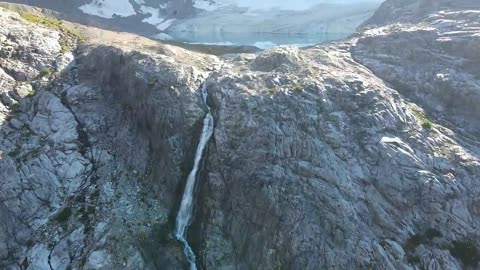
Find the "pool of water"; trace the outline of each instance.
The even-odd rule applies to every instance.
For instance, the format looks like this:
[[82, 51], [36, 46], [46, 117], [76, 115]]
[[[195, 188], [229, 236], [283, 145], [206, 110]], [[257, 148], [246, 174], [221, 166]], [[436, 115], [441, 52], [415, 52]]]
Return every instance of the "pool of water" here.
[[173, 33], [163, 34], [156, 36], [158, 39], [171, 40], [187, 43], [194, 44], [219, 45], [232, 46], [254, 46], [263, 49], [281, 45], [307, 46], [345, 38], [351, 34], [345, 33], [330, 33], [308, 34], [263, 33], [209, 33], [187, 32], [175, 32]]

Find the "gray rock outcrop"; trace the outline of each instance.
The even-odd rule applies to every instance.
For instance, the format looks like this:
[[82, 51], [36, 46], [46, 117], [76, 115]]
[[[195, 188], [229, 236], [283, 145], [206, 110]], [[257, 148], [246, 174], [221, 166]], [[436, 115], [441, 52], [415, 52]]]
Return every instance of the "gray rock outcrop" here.
[[480, 2], [473, 0], [386, 0], [379, 8], [372, 17], [365, 22], [362, 26], [381, 26], [396, 23], [418, 23], [422, 21], [427, 17], [438, 11], [447, 10], [453, 10], [460, 11], [458, 10], [479, 9], [480, 7]]
[[[462, 264], [447, 251], [451, 241], [469, 239], [478, 233], [478, 219], [471, 209], [475, 208], [479, 191], [476, 184], [480, 168], [477, 139], [463, 138], [461, 130], [448, 129], [440, 124], [425, 125], [426, 117], [421, 109], [353, 59], [350, 51], [361, 45], [340, 43], [328, 46], [320, 46], [302, 51], [286, 48], [279, 60], [278, 49], [267, 51], [251, 62], [234, 62], [235, 69], [227, 69], [212, 76], [209, 85], [217, 118], [214, 140], [210, 149], [207, 171], [199, 200], [203, 206], [199, 217], [204, 233], [202, 252], [207, 270], [234, 266], [238, 269], [319, 269], [382, 269], [461, 269]], [[411, 238], [428, 230], [437, 231], [445, 245], [431, 244], [428, 239], [412, 247], [408, 244]], [[289, 63], [290, 70], [283, 70], [283, 63]], [[264, 68], [258, 68], [260, 58]]]

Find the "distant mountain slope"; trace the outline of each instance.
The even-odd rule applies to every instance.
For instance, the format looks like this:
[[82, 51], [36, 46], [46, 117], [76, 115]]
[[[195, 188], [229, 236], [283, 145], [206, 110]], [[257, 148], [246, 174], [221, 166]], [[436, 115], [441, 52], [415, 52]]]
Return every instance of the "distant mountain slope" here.
[[457, 9], [455, 10], [480, 8], [480, 1], [476, 0], [386, 0], [379, 8], [372, 17], [363, 24], [363, 26], [370, 25], [384, 25], [401, 22], [419, 22], [427, 16], [438, 10], [447, 9]]

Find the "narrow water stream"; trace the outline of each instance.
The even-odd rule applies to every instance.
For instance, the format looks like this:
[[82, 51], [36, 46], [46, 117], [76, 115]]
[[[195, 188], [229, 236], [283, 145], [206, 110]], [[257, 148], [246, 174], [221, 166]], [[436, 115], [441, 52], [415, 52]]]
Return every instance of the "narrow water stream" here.
[[193, 204], [195, 185], [198, 170], [204, 149], [213, 133], [214, 120], [211, 113], [210, 108], [207, 103], [208, 91], [206, 82], [204, 82], [201, 92], [203, 100], [208, 109], [208, 111], [204, 119], [202, 131], [196, 153], [193, 167], [187, 178], [186, 185], [176, 220], [175, 235], [179, 242], [181, 242], [184, 248], [184, 252], [190, 265], [190, 270], [196, 270], [195, 255], [193, 252], [186, 239], [187, 228], [190, 224], [191, 215], [192, 215]]

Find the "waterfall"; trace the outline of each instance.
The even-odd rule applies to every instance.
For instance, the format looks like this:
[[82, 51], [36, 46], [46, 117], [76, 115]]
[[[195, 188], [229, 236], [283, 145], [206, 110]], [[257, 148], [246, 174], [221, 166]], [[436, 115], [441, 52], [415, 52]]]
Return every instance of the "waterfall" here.
[[203, 100], [208, 109], [208, 111], [204, 119], [202, 131], [196, 152], [193, 167], [187, 178], [186, 185], [177, 217], [176, 222], [175, 235], [179, 242], [181, 242], [184, 248], [184, 252], [190, 265], [190, 270], [196, 270], [197, 268], [195, 262], [195, 255], [193, 252], [186, 239], [186, 230], [189, 225], [192, 213], [193, 205], [193, 199], [196, 179], [198, 170], [204, 149], [213, 133], [213, 129], [214, 121], [209, 107], [207, 103], [208, 92], [206, 82], [204, 82], [201, 92]]

